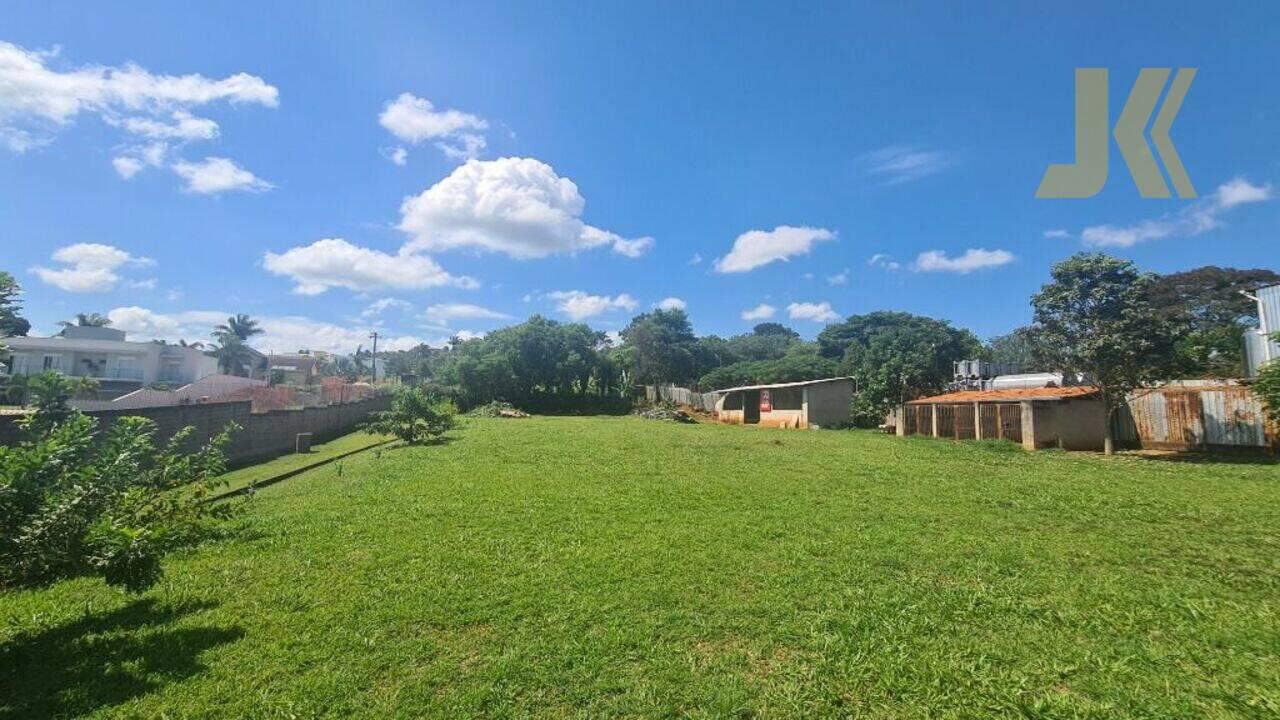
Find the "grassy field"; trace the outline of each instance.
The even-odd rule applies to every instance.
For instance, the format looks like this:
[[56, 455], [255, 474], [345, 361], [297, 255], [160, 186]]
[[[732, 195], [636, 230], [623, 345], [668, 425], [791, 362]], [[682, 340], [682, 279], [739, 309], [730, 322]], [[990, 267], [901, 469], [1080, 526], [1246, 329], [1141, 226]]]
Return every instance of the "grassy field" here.
[[389, 439], [391, 436], [376, 436], [361, 432], [355, 432], [324, 443], [313, 445], [309, 453], [283, 455], [270, 461], [240, 468], [227, 473], [223, 477], [227, 485], [217, 491], [220, 493], [256, 485], [280, 475], [318, 462], [364, 448], [372, 447]]
[[232, 536], [170, 558], [164, 584], [136, 598], [87, 579], [0, 597], [0, 718], [88, 714], [106, 717], [850, 717], [1273, 717], [1280, 712], [1280, 466], [1024, 452], [1008, 445], [894, 438], [861, 432], [809, 432], [662, 423], [631, 418], [474, 420], [448, 444], [362, 453], [258, 492]]

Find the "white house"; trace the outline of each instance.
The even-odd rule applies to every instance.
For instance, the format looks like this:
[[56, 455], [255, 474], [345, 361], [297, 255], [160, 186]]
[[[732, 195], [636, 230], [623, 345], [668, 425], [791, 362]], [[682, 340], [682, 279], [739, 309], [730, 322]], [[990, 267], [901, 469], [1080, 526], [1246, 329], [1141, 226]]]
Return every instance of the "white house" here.
[[27, 337], [11, 337], [4, 340], [10, 351], [10, 373], [16, 375], [32, 375], [51, 370], [70, 376], [98, 379], [103, 395], [119, 395], [157, 382], [176, 386], [185, 385], [218, 372], [217, 361], [198, 349], [154, 342], [126, 342], [124, 331], [103, 327], [87, 327], [73, 326], [65, 329], [61, 335], [47, 338]]

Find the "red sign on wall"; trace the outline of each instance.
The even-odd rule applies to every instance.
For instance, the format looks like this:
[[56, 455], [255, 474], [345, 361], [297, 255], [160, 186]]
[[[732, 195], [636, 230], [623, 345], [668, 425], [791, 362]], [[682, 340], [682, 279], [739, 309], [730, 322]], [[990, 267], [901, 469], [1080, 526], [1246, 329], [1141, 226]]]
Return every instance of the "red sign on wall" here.
[[760, 394], [760, 412], [771, 412], [772, 410], [771, 392], [768, 390], [762, 390]]

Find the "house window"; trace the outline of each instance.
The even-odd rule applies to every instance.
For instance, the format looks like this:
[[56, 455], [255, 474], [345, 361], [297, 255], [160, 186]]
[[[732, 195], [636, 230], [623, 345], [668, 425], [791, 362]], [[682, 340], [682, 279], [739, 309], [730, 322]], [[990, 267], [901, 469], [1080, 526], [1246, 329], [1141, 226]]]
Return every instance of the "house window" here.
[[26, 375], [30, 374], [31, 368], [29, 356], [22, 354], [14, 354], [12, 361], [12, 374], [17, 375]]
[[772, 391], [772, 410], [799, 410], [803, 409], [803, 388], [797, 387], [791, 388], [777, 388]]
[[62, 368], [62, 355], [50, 355], [48, 354], [43, 356], [42, 370], [49, 371], [61, 372]]

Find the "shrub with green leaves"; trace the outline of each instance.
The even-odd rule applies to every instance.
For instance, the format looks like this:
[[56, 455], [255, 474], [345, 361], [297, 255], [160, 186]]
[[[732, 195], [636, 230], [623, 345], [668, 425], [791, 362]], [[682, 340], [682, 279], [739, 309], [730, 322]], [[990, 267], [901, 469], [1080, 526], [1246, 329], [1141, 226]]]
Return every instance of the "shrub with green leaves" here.
[[[1253, 391], [1262, 401], [1271, 422], [1280, 424], [1280, 360], [1267, 363], [1261, 368], [1257, 378], [1252, 387]], [[1273, 341], [1280, 342], [1280, 332], [1272, 336]]]
[[373, 413], [373, 419], [363, 426], [366, 431], [375, 434], [393, 435], [408, 444], [420, 444], [437, 437], [456, 427], [457, 408], [452, 401], [440, 398], [417, 387], [401, 390], [393, 400], [391, 410]]
[[188, 428], [160, 446], [155, 442], [156, 425], [148, 419], [126, 416], [99, 434], [96, 420], [68, 407], [67, 401], [74, 389], [69, 381], [53, 376], [32, 384], [34, 411], [18, 422], [24, 434], [18, 446], [0, 447], [0, 587], [40, 586], [78, 575], [99, 575], [109, 583], [138, 593], [154, 584], [161, 575], [161, 559], [170, 549], [207, 537], [217, 520], [229, 516], [232, 506], [206, 503], [225, 469], [224, 448], [236, 426], [232, 425], [194, 454], [180, 451], [192, 429]]

